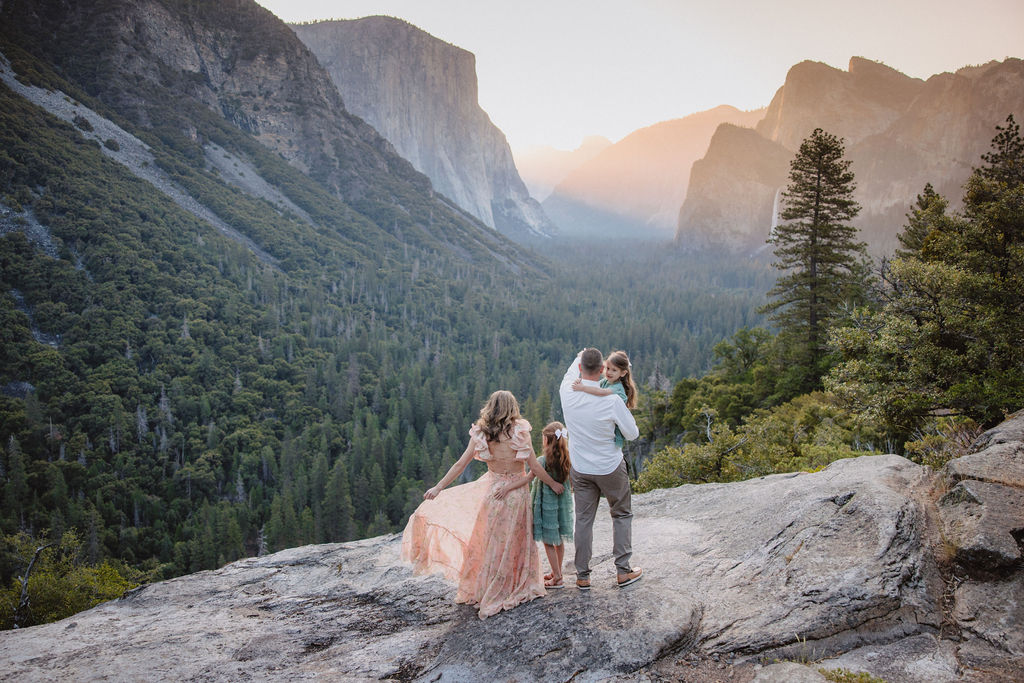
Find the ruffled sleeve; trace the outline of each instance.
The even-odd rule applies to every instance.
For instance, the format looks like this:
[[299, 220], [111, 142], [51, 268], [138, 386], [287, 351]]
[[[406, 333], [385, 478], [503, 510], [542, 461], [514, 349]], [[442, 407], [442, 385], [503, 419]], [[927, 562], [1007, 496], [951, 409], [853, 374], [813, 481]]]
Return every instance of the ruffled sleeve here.
[[485, 435], [479, 426], [475, 422], [469, 430], [470, 442], [475, 451], [474, 455], [474, 459], [483, 461], [487, 461], [492, 459], [489, 449], [489, 446]]
[[531, 433], [532, 428], [529, 422], [521, 418], [513, 428], [512, 435], [509, 443], [514, 452], [517, 460], [526, 460], [533, 452]]

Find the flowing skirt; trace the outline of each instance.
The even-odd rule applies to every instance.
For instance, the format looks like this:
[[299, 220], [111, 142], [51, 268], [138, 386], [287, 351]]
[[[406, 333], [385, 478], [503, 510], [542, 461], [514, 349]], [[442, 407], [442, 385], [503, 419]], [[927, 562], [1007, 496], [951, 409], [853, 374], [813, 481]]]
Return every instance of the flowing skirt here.
[[403, 534], [402, 559], [412, 563], [417, 573], [440, 572], [458, 584], [456, 602], [477, 605], [482, 619], [545, 594], [537, 545], [532, 539], [532, 506], [528, 487], [519, 487], [499, 501], [493, 494], [495, 487], [523, 475], [504, 475], [488, 472], [476, 481], [446, 489], [433, 500], [423, 502], [411, 516]]

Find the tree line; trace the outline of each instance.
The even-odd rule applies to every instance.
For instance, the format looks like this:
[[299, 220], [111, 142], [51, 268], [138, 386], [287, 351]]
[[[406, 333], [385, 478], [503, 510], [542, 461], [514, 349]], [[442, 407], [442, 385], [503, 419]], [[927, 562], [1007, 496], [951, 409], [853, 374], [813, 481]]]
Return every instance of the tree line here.
[[997, 129], [990, 148], [965, 184], [962, 212], [949, 212], [949, 202], [927, 184], [910, 210], [899, 238], [901, 248], [872, 268], [852, 222], [860, 208], [852, 200], [854, 181], [841, 140], [819, 129], [803, 142], [792, 164], [780, 227], [772, 239], [779, 277], [764, 308], [776, 329], [744, 328], [715, 347], [715, 367], [703, 377], [682, 380], [669, 392], [651, 394], [644, 411], [646, 443], [632, 453], [645, 465], [637, 483], [640, 490], [689, 483], [736, 480], [778, 472], [818, 469], [839, 458], [893, 451], [935, 468], [965, 452], [973, 438], [1024, 405], [1024, 195], [1024, 142], [1012, 114]]

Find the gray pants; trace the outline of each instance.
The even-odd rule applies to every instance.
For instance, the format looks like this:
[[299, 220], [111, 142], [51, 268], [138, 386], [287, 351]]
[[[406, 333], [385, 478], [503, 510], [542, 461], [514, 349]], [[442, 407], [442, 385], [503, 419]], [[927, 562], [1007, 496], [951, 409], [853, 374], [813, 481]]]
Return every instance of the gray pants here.
[[631, 572], [631, 492], [625, 461], [614, 471], [605, 475], [582, 474], [573, 469], [570, 473], [574, 499], [575, 513], [574, 541], [575, 547], [575, 565], [578, 578], [583, 579], [589, 578], [592, 552], [592, 529], [600, 498], [602, 494], [607, 498], [613, 523], [613, 553], [617, 572], [622, 574]]

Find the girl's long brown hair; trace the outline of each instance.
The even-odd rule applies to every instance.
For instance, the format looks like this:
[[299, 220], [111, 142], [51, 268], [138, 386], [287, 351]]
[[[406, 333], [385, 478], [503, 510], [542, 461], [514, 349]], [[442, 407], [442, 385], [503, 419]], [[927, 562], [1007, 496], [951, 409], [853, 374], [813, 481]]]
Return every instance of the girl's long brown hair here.
[[568, 449], [567, 438], [564, 434], [560, 438], [556, 438], [555, 431], [559, 430], [567, 431], [562, 423], [555, 421], [545, 426], [542, 431], [543, 438], [543, 453], [545, 457], [545, 469], [556, 482], [563, 483], [567, 480], [571, 466]]
[[612, 352], [606, 360], [614, 365], [624, 373], [619, 380], [622, 384], [625, 390], [626, 396], [626, 407], [632, 410], [636, 407], [638, 399], [638, 391], [632, 376], [631, 365], [628, 355], [623, 351], [620, 350]]
[[518, 402], [511, 392], [503, 390], [493, 392], [479, 413], [479, 418], [476, 423], [485, 435], [488, 442], [498, 441], [503, 435], [507, 438], [511, 436], [513, 427], [521, 417]]

